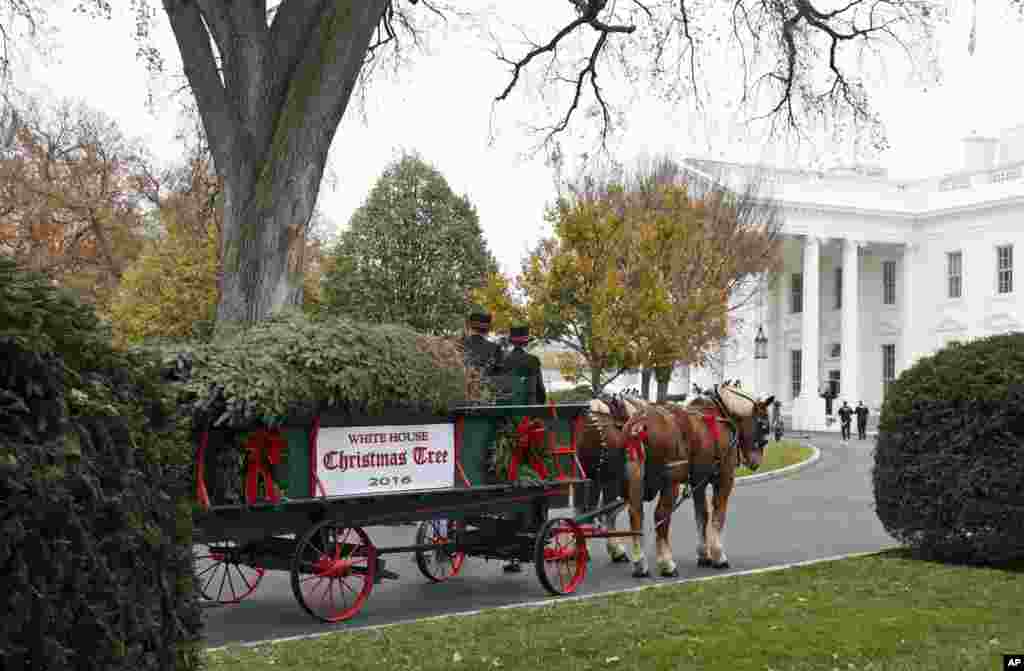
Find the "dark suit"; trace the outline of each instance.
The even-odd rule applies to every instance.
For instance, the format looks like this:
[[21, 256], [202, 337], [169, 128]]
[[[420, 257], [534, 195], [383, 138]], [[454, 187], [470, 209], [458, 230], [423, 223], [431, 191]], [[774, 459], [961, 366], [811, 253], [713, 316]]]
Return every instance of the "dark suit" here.
[[502, 367], [502, 373], [508, 375], [532, 378], [533, 388], [529, 390], [530, 402], [542, 404], [546, 403], [546, 393], [543, 381], [541, 363], [539, 358], [526, 352], [521, 346], [516, 346], [504, 359]]
[[853, 409], [845, 405], [839, 408], [838, 412], [841, 422], [842, 436], [844, 440], [850, 440], [850, 424], [853, 413]]
[[462, 340], [467, 365], [473, 366], [480, 369], [484, 375], [495, 375], [502, 366], [502, 352], [500, 347], [478, 334], [474, 334]]
[[857, 423], [859, 439], [866, 439], [866, 430], [867, 420], [869, 412], [867, 406], [858, 406], [854, 411], [857, 417]]

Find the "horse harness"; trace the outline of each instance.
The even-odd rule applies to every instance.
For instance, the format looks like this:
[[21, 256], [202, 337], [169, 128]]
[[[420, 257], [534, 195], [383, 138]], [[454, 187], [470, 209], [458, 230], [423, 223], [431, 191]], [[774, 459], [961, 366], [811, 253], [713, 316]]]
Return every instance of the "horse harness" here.
[[[715, 478], [721, 474], [722, 463], [724, 455], [733, 450], [737, 453], [737, 464], [740, 458], [739, 449], [739, 430], [734, 419], [725, 407], [715, 386], [711, 391], [705, 393], [705, 397], [710, 399], [714, 403], [718, 413], [703, 412], [686, 408], [687, 414], [698, 415], [704, 420], [716, 443], [718, 437], [717, 424], [724, 424], [730, 431], [729, 445], [726, 451], [718, 453], [715, 462], [698, 474], [695, 468], [690, 467], [688, 481], [681, 490], [674, 503], [672, 510], [673, 514], [691, 495], [693, 491], [703, 489]], [[663, 465], [667, 472], [669, 468], [688, 462], [683, 460]], [[668, 518], [656, 523], [655, 528], [666, 522]]]

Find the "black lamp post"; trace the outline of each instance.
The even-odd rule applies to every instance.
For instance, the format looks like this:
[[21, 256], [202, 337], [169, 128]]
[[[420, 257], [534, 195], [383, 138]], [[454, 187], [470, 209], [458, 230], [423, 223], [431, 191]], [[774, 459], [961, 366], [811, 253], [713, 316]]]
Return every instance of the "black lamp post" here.
[[757, 335], [754, 340], [755, 348], [754, 359], [768, 359], [767, 350], [767, 345], [768, 341], [763, 332], [763, 327], [759, 325], [759, 329]]

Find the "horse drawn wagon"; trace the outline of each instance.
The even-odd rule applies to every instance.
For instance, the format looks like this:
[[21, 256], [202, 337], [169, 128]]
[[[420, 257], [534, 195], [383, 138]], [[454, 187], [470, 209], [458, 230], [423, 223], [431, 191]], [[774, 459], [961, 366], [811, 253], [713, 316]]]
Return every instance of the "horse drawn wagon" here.
[[[505, 404], [455, 406], [447, 416], [398, 414], [370, 417], [326, 410], [302, 422], [244, 432], [212, 429], [200, 432], [195, 454], [197, 511], [195, 516], [196, 572], [202, 596], [213, 602], [232, 605], [253, 594], [267, 570], [289, 571], [295, 600], [314, 618], [328, 623], [347, 620], [358, 614], [378, 582], [399, 577], [385, 567], [384, 555], [414, 552], [419, 570], [432, 582], [442, 582], [458, 574], [466, 557], [533, 562], [541, 585], [554, 596], [576, 592], [587, 572], [587, 538], [603, 534], [588, 522], [604, 512], [599, 510], [571, 517], [550, 517], [551, 509], [566, 506], [577, 488], [586, 484], [575, 452], [589, 404], [535, 405]], [[211, 498], [211, 482], [234, 470], [218, 466], [217, 454], [236, 444], [244, 445], [242, 500], [231, 504]], [[419, 522], [414, 544], [382, 548], [374, 544], [366, 527], [407, 524]], [[516, 441], [506, 477], [494, 477], [490, 456], [502, 430]], [[540, 478], [520, 478], [519, 460], [529, 461]]]

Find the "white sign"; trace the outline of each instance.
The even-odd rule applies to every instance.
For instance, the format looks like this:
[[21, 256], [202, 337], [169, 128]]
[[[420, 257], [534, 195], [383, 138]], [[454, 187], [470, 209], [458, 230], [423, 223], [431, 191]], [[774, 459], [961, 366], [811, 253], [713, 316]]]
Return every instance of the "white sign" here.
[[454, 425], [450, 423], [443, 424], [320, 428], [317, 437], [316, 475], [328, 496], [351, 495], [395, 491], [449, 488], [454, 486], [455, 474]]

